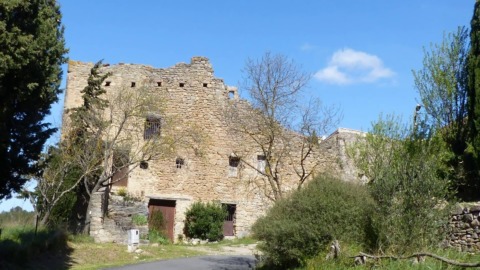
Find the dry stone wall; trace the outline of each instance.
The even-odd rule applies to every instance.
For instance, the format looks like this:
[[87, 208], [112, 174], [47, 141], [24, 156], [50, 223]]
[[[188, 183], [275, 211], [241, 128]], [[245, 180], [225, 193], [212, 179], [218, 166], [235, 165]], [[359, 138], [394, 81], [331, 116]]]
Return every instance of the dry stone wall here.
[[457, 249], [460, 251], [476, 252], [480, 251], [480, 203], [472, 203], [470, 204], [457, 204], [452, 212], [447, 232], [447, 238], [445, 242], [446, 246], [452, 247]]
[[[241, 148], [251, 150], [243, 158], [247, 158], [254, 164], [260, 151], [256, 149], [257, 145], [247, 138], [232, 137], [228, 127], [228, 120], [224, 117], [226, 108], [249, 109], [248, 103], [240, 99], [235, 87], [225, 85], [223, 80], [215, 77], [211, 63], [204, 57], [193, 57], [189, 64], [181, 63], [169, 68], [154, 68], [149, 66], [129, 64], [105, 65], [100, 69], [102, 73], [110, 72], [112, 75], [106, 79], [104, 87], [109, 94], [126, 89], [133, 90], [140, 87], [147, 87], [150, 95], [164, 101], [165, 109], [161, 116], [168, 124], [168, 132], [191, 133], [195, 139], [184, 145], [180, 145], [175, 156], [148, 162], [148, 168], [133, 168], [129, 174], [127, 189], [129, 194], [142, 199], [145, 206], [151, 200], [168, 200], [175, 201], [175, 214], [174, 233], [176, 237], [183, 234], [186, 209], [195, 201], [215, 201], [222, 203], [236, 205], [235, 224], [235, 235], [240, 237], [249, 234], [250, 227], [256, 219], [265, 213], [272, 202], [264, 195], [264, 187], [258, 185], [260, 177], [255, 170], [246, 166], [240, 166], [237, 173], [232, 175], [229, 158]], [[328, 171], [353, 181], [357, 175], [344, 152], [346, 145], [358, 134], [347, 130], [340, 130], [319, 144], [319, 148], [315, 150], [314, 157], [319, 163], [318, 172]], [[69, 61], [66, 96], [64, 108], [69, 109], [83, 104], [80, 91], [86, 86], [88, 76], [93, 63]], [[92, 234], [100, 241], [118, 241], [117, 233], [111, 224], [112, 217], [98, 212], [92, 212]], [[285, 169], [285, 190], [294, 189], [296, 176], [292, 169]], [[182, 166], [177, 166], [176, 161], [177, 157], [183, 160]], [[64, 116], [64, 128], [68, 123], [68, 117]], [[126, 227], [116, 220], [117, 227]], [[106, 231], [112, 231], [110, 236]]]

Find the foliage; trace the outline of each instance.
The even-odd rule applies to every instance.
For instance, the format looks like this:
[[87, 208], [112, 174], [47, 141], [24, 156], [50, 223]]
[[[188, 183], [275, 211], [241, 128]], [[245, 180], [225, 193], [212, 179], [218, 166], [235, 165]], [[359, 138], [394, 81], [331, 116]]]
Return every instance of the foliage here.
[[165, 236], [164, 232], [153, 229], [154, 230], [149, 230], [148, 237], [149, 242], [152, 243], [157, 243], [163, 245], [170, 244], [170, 240]]
[[126, 197], [127, 195], [127, 191], [125, 187], [122, 187], [117, 190], [117, 195], [122, 197]]
[[[259, 60], [248, 59], [243, 70], [244, 80], [242, 88], [246, 90], [250, 98], [250, 106], [238, 109], [242, 104], [234, 100], [226, 114], [232, 135], [238, 137], [236, 141], [241, 142], [248, 140], [254, 142], [255, 147], [246, 147], [240, 144], [236, 147], [237, 151], [235, 154], [245, 166], [255, 171], [259, 177], [249, 181], [263, 192], [266, 197], [274, 201], [282, 198], [285, 191], [291, 188], [283, 185], [286, 171], [294, 172], [295, 182], [295, 188], [300, 188], [306, 180], [310, 178], [319, 164], [313, 156], [314, 150], [318, 141], [313, 140], [319, 134], [324, 134], [329, 131], [338, 123], [340, 111], [334, 107], [323, 106], [319, 100], [313, 98], [309, 99], [302, 97], [310, 79], [310, 75], [306, 73], [292, 60], [281, 54], [275, 55], [267, 52]], [[265, 165], [260, 167], [249, 158], [260, 154], [263, 158]], [[297, 149], [293, 155], [291, 149]]]
[[463, 27], [454, 32], [444, 36], [442, 43], [432, 45], [429, 51], [425, 50], [422, 70], [414, 71], [415, 85], [421, 98], [422, 104], [429, 118], [427, 123], [431, 130], [436, 132], [438, 137], [444, 141], [446, 148], [450, 153], [444, 161], [445, 169], [442, 174], [452, 181], [452, 188], [458, 192], [458, 197], [464, 200], [473, 200], [480, 197], [476, 191], [480, 186], [478, 180], [478, 166], [475, 160], [476, 151], [472, 151], [469, 146], [469, 135], [477, 134], [473, 130], [471, 118], [473, 120], [471, 89], [468, 82], [473, 78], [469, 69], [469, 62], [472, 62], [471, 51], [469, 56], [469, 47], [467, 30]]
[[22, 209], [22, 208], [18, 206], [13, 208], [10, 211], [6, 212], [1, 212], [0, 215], [0, 228], [13, 227], [18, 227], [33, 226], [33, 225], [35, 221], [35, 216], [33, 212], [29, 212]]
[[148, 223], [148, 221], [147, 216], [146, 216], [142, 214], [136, 214], [132, 216], [132, 220], [133, 224], [141, 226], [143, 225], [147, 225]]
[[266, 216], [258, 219], [252, 228], [253, 236], [263, 242], [258, 247], [266, 257], [266, 264], [270, 267], [279, 267], [283, 269], [301, 264], [306, 260], [315, 256], [322, 250], [334, 239], [347, 242], [360, 244], [369, 242], [370, 234], [369, 221], [370, 211], [373, 207], [373, 202], [364, 186], [342, 181], [326, 175], [322, 175], [311, 181], [302, 189], [296, 191], [286, 198], [276, 202], [274, 206], [267, 212]]
[[210, 203], [196, 202], [187, 210], [186, 215], [185, 230], [188, 237], [193, 238], [199, 238], [203, 240], [216, 241], [223, 239], [223, 224], [226, 217], [227, 213], [226, 209], [217, 203]]
[[450, 197], [449, 182], [442, 177], [445, 154], [443, 141], [437, 137], [429, 137], [428, 127], [424, 126], [425, 121], [411, 125], [404, 126], [398, 118], [390, 116], [385, 119], [381, 118], [374, 124], [372, 129], [363, 141], [359, 141], [355, 146], [355, 163], [365, 174], [370, 181], [368, 185], [371, 194], [376, 203], [372, 218], [372, 225], [378, 237], [377, 248], [384, 251], [391, 251], [397, 253], [421, 249], [437, 243], [443, 236], [441, 230], [448, 218], [446, 202]]
[[12, 227], [5, 230], [2, 234], [2, 239], [0, 242], [0, 256], [3, 260], [0, 260], [0, 269], [26, 269], [28, 263], [38, 259], [38, 257], [47, 254], [61, 254], [69, 251], [69, 248], [67, 244], [67, 236], [64, 231], [46, 230], [40, 230], [36, 233], [33, 226], [31, 227]]
[[471, 21], [470, 44], [470, 51], [468, 57], [468, 125], [470, 130], [468, 138], [469, 146], [467, 149], [466, 154], [468, 158], [466, 161], [470, 161], [466, 165], [474, 169], [468, 168], [468, 174], [465, 183], [467, 190], [473, 191], [473, 195], [467, 193], [466, 200], [479, 200], [480, 196], [477, 191], [480, 189], [480, 181], [478, 181], [480, 168], [480, 94], [480, 3], [476, 0], [474, 8], [474, 13]]
[[57, 129], [44, 122], [44, 117], [50, 113], [50, 106], [57, 101], [60, 93], [61, 65], [67, 61], [64, 56], [67, 52], [63, 35], [63, 29], [59, 7], [54, 0], [21, 0], [15, 1], [1, 0], [0, 5], [0, 57], [0, 110], [0, 183], [0, 199], [11, 196], [11, 191], [18, 191], [31, 175], [36, 173], [35, 162], [42, 150], [45, 142]]
[[[153, 160], [168, 156], [174, 151], [178, 137], [185, 135], [179, 132], [172, 134], [163, 131], [162, 136], [152, 136], [152, 138], [144, 138], [145, 119], [152, 114], [163, 116], [163, 99], [161, 94], [152, 95], [149, 82], [145, 82], [142, 87], [117, 89], [108, 94], [102, 86], [104, 81], [110, 74], [102, 69], [101, 62], [97, 62], [91, 70], [87, 85], [82, 91], [83, 102], [82, 106], [70, 110], [70, 123], [64, 124], [65, 138], [62, 148], [65, 154], [65, 160], [71, 160], [80, 167], [83, 174], [77, 179], [77, 183], [85, 193], [87, 214], [91, 207], [91, 195], [102, 188], [106, 188], [125, 177], [142, 162]], [[84, 232], [89, 232], [90, 215], [86, 214]], [[115, 154], [119, 152], [123, 153], [120, 163], [116, 162]], [[162, 127], [168, 127], [169, 123], [166, 118], [162, 120]], [[114, 178], [117, 172], [123, 172], [122, 177]], [[126, 201], [135, 200], [132, 196], [125, 196]]]
[[41, 177], [36, 177], [37, 185], [33, 193], [25, 190], [22, 192], [22, 196], [30, 199], [35, 211], [39, 216], [41, 225], [46, 225], [51, 228], [66, 227], [76, 223], [76, 213], [78, 187], [72, 190], [71, 187], [76, 185], [78, 177], [81, 177], [82, 173], [76, 164], [66, 163], [63, 155], [59, 147], [50, 147], [46, 153], [42, 155], [38, 163], [42, 173]]
[[[372, 259], [367, 261], [363, 266], [355, 264], [353, 256], [359, 255], [359, 252], [363, 252], [362, 248], [355, 245], [343, 244], [340, 258], [333, 260], [326, 259], [327, 250], [323, 251], [313, 258], [308, 260], [305, 264], [305, 266], [298, 269], [319, 270], [326, 270], [349, 269], [353, 270], [366, 269], [379, 269], [402, 270], [435, 269], [453, 270], [458, 269], [469, 269], [447, 264], [431, 258], [426, 258], [425, 261], [419, 264], [411, 262], [413, 260], [400, 260], [388, 259], [376, 260]], [[469, 262], [474, 263], [480, 261], [480, 256], [477, 254], [458, 251], [454, 249], [443, 249], [435, 248], [433, 249], [428, 249], [428, 251], [448, 259], [460, 262]]]

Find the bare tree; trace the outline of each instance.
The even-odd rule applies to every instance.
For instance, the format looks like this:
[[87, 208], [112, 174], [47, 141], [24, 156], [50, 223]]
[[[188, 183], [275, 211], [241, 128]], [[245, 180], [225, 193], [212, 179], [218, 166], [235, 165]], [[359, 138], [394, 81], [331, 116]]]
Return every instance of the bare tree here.
[[[244, 81], [242, 88], [249, 94], [251, 104], [237, 101], [230, 105], [226, 113], [232, 135], [237, 137], [239, 142], [247, 141], [252, 143], [243, 143], [237, 146], [238, 150], [234, 153], [243, 165], [254, 170], [259, 177], [255, 177], [253, 182], [263, 190], [265, 196], [273, 201], [282, 198], [286, 190], [291, 188], [291, 178], [286, 175], [295, 174], [294, 186], [299, 189], [304, 183], [316, 170], [319, 163], [315, 156], [318, 144], [318, 134], [324, 134], [337, 124], [341, 114], [339, 108], [322, 106], [319, 100], [303, 97], [303, 93], [310, 79], [310, 75], [302, 71], [293, 61], [282, 55], [273, 55], [267, 51], [261, 59], [256, 60], [248, 59], [244, 69]], [[256, 154], [257, 160], [250, 158]]]
[[[69, 123], [65, 124], [62, 131], [63, 135], [57, 154], [57, 162], [47, 164], [43, 174], [38, 178], [37, 197], [31, 192], [31, 200], [42, 206], [42, 224], [46, 223], [51, 211], [65, 194], [71, 192], [77, 187], [82, 187], [87, 197], [88, 205], [86, 211], [84, 233], [89, 231], [90, 218], [89, 214], [92, 206], [91, 198], [94, 193], [106, 188], [128, 176], [128, 173], [137, 167], [143, 162], [165, 158], [173, 154], [178, 143], [188, 141], [188, 136], [194, 136], [198, 140], [199, 136], [195, 136], [194, 131], [187, 134], [171, 131], [170, 124], [164, 113], [164, 99], [157, 93], [152, 93], [151, 83], [147, 81], [141, 87], [120, 89], [107, 94], [102, 88], [102, 83], [109, 74], [100, 75], [98, 71], [99, 63], [93, 68], [88, 81], [88, 85], [83, 91], [84, 104], [70, 111]], [[73, 169], [79, 172], [72, 180], [66, 182], [66, 177]]]

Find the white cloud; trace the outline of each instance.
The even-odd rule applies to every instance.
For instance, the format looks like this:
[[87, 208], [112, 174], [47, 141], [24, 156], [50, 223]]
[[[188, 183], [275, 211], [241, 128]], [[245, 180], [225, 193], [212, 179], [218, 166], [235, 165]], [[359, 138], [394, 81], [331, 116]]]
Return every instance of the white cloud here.
[[327, 83], [343, 85], [358, 83], [372, 83], [384, 79], [392, 78], [395, 74], [392, 70], [384, 66], [382, 60], [377, 56], [347, 48], [337, 51], [333, 54], [327, 66], [315, 73], [314, 77], [319, 80]]
[[300, 48], [301, 51], [309, 51], [314, 49], [315, 47], [316, 46], [309, 44], [311, 43], [304, 43]]

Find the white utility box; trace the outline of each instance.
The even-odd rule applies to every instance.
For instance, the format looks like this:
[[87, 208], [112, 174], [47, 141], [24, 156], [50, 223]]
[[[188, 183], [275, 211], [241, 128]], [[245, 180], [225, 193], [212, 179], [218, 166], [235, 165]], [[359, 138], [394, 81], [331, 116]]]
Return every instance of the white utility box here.
[[139, 230], [137, 229], [130, 229], [132, 230], [128, 230], [128, 246], [127, 251], [130, 252], [134, 252], [137, 248], [139, 245]]
[[139, 243], [139, 230], [137, 229], [131, 229], [129, 230], [128, 231], [128, 245], [138, 245]]

